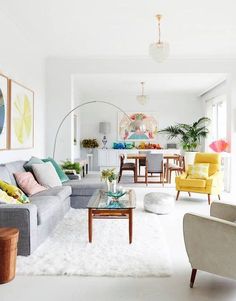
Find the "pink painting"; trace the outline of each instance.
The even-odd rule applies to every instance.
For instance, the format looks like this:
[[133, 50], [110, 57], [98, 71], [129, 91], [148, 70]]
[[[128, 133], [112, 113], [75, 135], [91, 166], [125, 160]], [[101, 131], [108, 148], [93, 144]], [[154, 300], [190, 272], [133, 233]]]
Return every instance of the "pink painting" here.
[[120, 115], [119, 113], [119, 123], [118, 127], [119, 135], [119, 139], [126, 140], [142, 140], [142, 141], [155, 139], [158, 131], [157, 126], [157, 121], [153, 114], [149, 113], [136, 112], [134, 113], [128, 113], [126, 114], [130, 117], [129, 118], [125, 115]]

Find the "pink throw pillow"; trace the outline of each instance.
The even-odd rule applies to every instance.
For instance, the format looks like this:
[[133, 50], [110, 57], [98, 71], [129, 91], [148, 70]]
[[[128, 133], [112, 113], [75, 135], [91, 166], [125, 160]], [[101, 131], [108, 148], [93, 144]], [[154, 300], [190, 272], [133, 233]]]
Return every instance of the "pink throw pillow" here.
[[16, 181], [19, 186], [27, 195], [31, 196], [39, 192], [46, 190], [46, 188], [38, 183], [31, 172], [19, 172], [14, 174]]

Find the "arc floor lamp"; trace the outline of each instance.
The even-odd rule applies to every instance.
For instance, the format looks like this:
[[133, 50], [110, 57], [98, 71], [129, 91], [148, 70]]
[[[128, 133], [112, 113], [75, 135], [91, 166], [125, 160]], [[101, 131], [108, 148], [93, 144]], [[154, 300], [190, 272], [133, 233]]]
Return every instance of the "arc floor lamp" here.
[[111, 106], [115, 108], [119, 111], [123, 113], [130, 121], [130, 123], [133, 122], [125, 111], [118, 106], [112, 103], [105, 101], [87, 101], [89, 102], [85, 102], [78, 105], [68, 112], [62, 119], [57, 129], [56, 134], [54, 139], [53, 154], [53, 158], [55, 159], [56, 148], [57, 144], [57, 139], [61, 128], [66, 119], [70, 116], [71, 113], [80, 108], [84, 106], [85, 106], [96, 103], [106, 104]]

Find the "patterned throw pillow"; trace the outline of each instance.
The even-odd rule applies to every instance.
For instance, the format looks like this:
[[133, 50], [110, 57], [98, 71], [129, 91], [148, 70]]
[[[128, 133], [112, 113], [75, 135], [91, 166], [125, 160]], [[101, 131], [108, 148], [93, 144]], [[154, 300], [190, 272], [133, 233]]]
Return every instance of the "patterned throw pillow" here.
[[22, 204], [22, 203], [18, 201], [18, 200], [13, 197], [8, 195], [6, 192], [0, 189], [0, 203], [9, 204]]
[[207, 179], [209, 174], [209, 164], [207, 163], [200, 163], [196, 164], [193, 165], [189, 166], [188, 167], [188, 178], [193, 179]]
[[1, 189], [6, 192], [9, 196], [11, 196], [17, 200], [19, 202], [23, 204], [28, 203], [30, 202], [29, 198], [17, 187], [13, 185], [7, 183], [1, 180], [0, 181], [0, 189]]

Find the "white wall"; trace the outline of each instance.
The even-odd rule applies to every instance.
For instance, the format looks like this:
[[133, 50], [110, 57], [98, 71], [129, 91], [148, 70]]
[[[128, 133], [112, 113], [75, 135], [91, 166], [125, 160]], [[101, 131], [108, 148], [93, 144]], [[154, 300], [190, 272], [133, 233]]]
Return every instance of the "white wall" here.
[[[151, 96], [149, 102], [144, 106], [140, 105], [136, 100], [135, 97], [122, 95], [117, 95], [108, 101], [117, 105], [126, 112], [148, 112], [156, 116], [158, 123], [158, 129], [162, 129], [169, 125], [173, 125], [178, 122], [183, 123], [191, 123], [203, 116], [204, 112], [202, 102], [195, 96], [187, 94], [171, 94]], [[80, 109], [81, 115], [81, 124], [83, 125], [81, 128], [81, 139], [88, 138], [99, 138], [100, 145], [102, 145], [102, 136], [99, 132], [99, 122], [106, 121], [111, 123], [111, 133], [107, 135], [108, 141], [107, 147], [111, 147], [113, 142], [118, 141], [118, 110], [105, 104], [94, 104]], [[162, 134], [158, 134], [154, 142], [160, 144], [164, 147], [166, 147], [167, 140], [167, 136]], [[93, 100], [100, 100], [105, 98], [97, 96], [97, 98], [93, 97]], [[88, 100], [85, 95], [83, 99]], [[169, 140], [169, 142], [174, 142], [173, 140]]]
[[[53, 143], [52, 142], [55, 136], [56, 129], [60, 120], [68, 110], [68, 101], [70, 101], [71, 88], [70, 84], [71, 74], [87, 74], [129, 73], [228, 73], [230, 78], [230, 83], [231, 89], [229, 93], [228, 104], [228, 109], [231, 113], [229, 117], [230, 129], [230, 138], [232, 155], [232, 184], [236, 181], [236, 154], [235, 129], [233, 132], [233, 126], [236, 121], [236, 113], [233, 114], [233, 109], [236, 108], [236, 62], [228, 60], [202, 60], [192, 59], [168, 60], [164, 63], [160, 64], [155, 63], [150, 58], [138, 57], [126, 58], [118, 57], [116, 58], [48, 58], [46, 67], [47, 73], [47, 99], [46, 110], [48, 111], [47, 120], [50, 125], [47, 129], [46, 150], [47, 154], [52, 154]], [[73, 145], [67, 130], [61, 132], [59, 145], [57, 149], [57, 159], [64, 159], [70, 156]], [[232, 185], [235, 191], [236, 196], [236, 185]]]
[[32, 41], [21, 32], [20, 28], [12, 23], [9, 18], [1, 14], [0, 15], [0, 34], [1, 38], [0, 57], [0, 72], [32, 89], [35, 93], [34, 114], [35, 112], [34, 148], [26, 150], [9, 150], [0, 152], [0, 163], [21, 159], [28, 159], [31, 155], [44, 156], [45, 150], [45, 139], [44, 135], [45, 129], [45, 123], [44, 112], [45, 106], [44, 83], [45, 67], [43, 56], [38, 52], [37, 48]]

